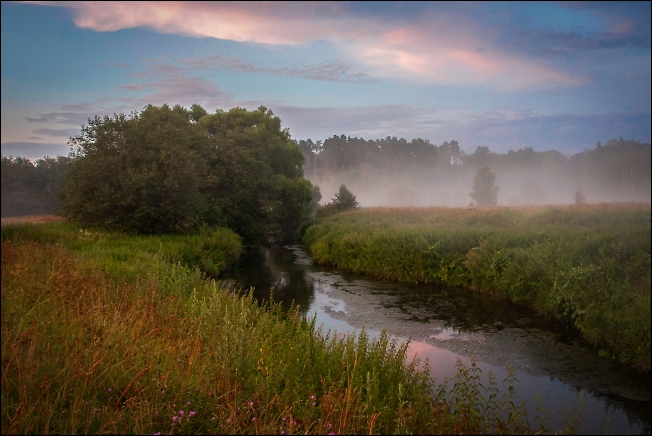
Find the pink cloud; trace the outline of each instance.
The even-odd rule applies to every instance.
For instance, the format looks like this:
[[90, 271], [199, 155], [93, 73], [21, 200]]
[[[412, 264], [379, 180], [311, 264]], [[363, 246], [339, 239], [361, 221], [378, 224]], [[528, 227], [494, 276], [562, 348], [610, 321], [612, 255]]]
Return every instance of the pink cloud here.
[[[159, 32], [267, 44], [303, 44], [318, 40], [329, 41], [351, 58], [365, 62], [374, 69], [373, 73], [380, 77], [410, 77], [451, 86], [487, 86], [498, 91], [509, 92], [532, 88], [548, 88], [560, 86], [577, 86], [587, 83], [586, 79], [560, 70], [542, 60], [519, 53], [509, 53], [498, 48], [495, 42], [500, 34], [496, 28], [473, 21], [461, 14], [440, 11], [424, 13], [417, 22], [366, 16], [353, 13], [343, 3], [225, 2], [35, 2], [43, 5], [63, 7], [72, 10], [75, 24], [82, 28], [104, 32], [136, 27], [145, 27]], [[625, 24], [617, 24], [614, 31], [626, 31]]]
[[613, 17], [613, 22], [609, 29], [611, 33], [620, 34], [629, 34], [633, 33], [635, 26], [633, 20], [627, 19], [619, 16], [617, 17]]

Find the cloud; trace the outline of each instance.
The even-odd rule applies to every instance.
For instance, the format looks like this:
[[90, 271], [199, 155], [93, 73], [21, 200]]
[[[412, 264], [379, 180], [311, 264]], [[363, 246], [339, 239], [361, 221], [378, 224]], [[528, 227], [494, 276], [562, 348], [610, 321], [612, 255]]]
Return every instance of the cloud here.
[[40, 135], [55, 137], [68, 136], [68, 137], [77, 135], [79, 132], [79, 130], [67, 129], [57, 129], [41, 128], [33, 131], [33, 133]]
[[236, 57], [225, 57], [218, 55], [212, 55], [196, 58], [181, 59], [181, 63], [196, 69], [225, 69], [243, 73], [258, 73], [299, 78], [310, 80], [338, 82], [361, 83], [368, 83], [378, 80], [371, 77], [363, 71], [355, 71], [353, 65], [347, 63], [334, 61], [307, 65], [303, 64], [295, 67], [268, 68], [256, 66], [250, 63], [244, 61]]
[[[576, 152], [595, 146], [598, 140], [603, 142], [614, 136], [650, 142], [650, 113], [617, 113], [602, 115], [581, 115], [565, 114], [541, 115], [530, 109], [507, 107], [479, 112], [456, 108], [440, 108], [410, 105], [386, 105], [362, 107], [302, 107], [278, 105], [268, 105], [285, 121], [284, 125], [296, 139], [324, 139], [333, 135], [359, 136], [368, 139], [377, 139], [389, 136], [403, 137], [408, 140], [420, 138], [439, 144], [452, 139], [458, 140], [465, 151], [472, 152], [479, 146], [486, 146], [496, 153], [527, 147], [542, 151], [552, 149]], [[251, 102], [251, 106], [255, 106], [257, 102]]]
[[160, 105], [166, 103], [171, 105], [178, 104], [186, 107], [196, 103], [208, 108], [227, 107], [232, 105], [232, 94], [220, 90], [218, 85], [202, 78], [190, 76], [190, 67], [181, 67], [165, 62], [168, 57], [157, 59], [149, 60], [145, 69], [132, 73], [132, 77], [138, 79], [147, 79], [147, 81], [131, 83], [120, 85], [119, 89], [138, 92], [150, 90], [154, 92], [128, 100], [139, 109], [148, 104]]
[[[501, 33], [498, 28], [480, 24], [463, 14], [434, 8], [421, 14], [415, 19], [406, 20], [400, 17], [374, 16], [354, 12], [344, 3], [213, 2], [37, 2], [43, 5], [65, 7], [72, 11], [75, 24], [79, 27], [104, 32], [143, 26], [158, 32], [263, 44], [305, 44], [320, 40], [330, 42], [351, 59], [366, 63], [378, 77], [410, 77], [444, 85], [461, 86], [487, 86], [500, 92], [583, 85], [588, 82], [586, 78], [569, 73], [543, 59], [505, 49], [498, 41]], [[318, 80], [360, 81], [366, 76], [354, 73], [345, 65], [332, 64], [310, 67], [299, 67], [266, 71], [270, 74], [281, 74]], [[221, 59], [222, 68], [246, 69], [257, 68], [237, 61]]]
[[561, 32], [549, 30], [539, 30], [531, 29], [517, 32], [514, 39], [518, 47], [525, 52], [538, 56], [548, 53], [574, 53], [580, 51], [591, 51], [624, 47], [628, 47], [650, 49], [650, 39], [640, 35], [635, 35], [623, 34], [623, 32], [615, 33], [602, 32], [596, 35], [588, 36], [582, 35], [576, 32]]
[[[112, 113], [110, 107], [112, 106], [107, 98], [103, 98], [92, 102], [72, 104], [56, 105], [54, 111], [39, 114], [38, 117], [24, 117], [29, 123], [47, 123], [79, 126], [87, 123], [88, 119], [96, 115], [104, 113]], [[50, 135], [55, 131], [51, 129], [45, 129], [50, 131], [44, 133]], [[113, 108], [117, 110], [122, 108]]]
[[26, 142], [5, 142], [0, 145], [3, 156], [23, 157], [34, 160], [47, 156], [53, 157], [61, 155], [66, 157], [70, 151], [70, 146], [65, 144], [40, 143]]

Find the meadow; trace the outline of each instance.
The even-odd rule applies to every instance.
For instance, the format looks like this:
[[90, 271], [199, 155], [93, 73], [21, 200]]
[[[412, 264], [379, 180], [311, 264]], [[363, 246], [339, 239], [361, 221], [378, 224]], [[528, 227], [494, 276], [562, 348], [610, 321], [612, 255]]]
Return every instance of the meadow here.
[[326, 217], [301, 228], [303, 241], [316, 262], [335, 266], [340, 270], [367, 274], [393, 280], [461, 286], [496, 295], [533, 308], [541, 314], [560, 319], [570, 327], [578, 329], [586, 339], [597, 347], [599, 356], [618, 360], [639, 371], [650, 372], [650, 233], [651, 213], [649, 204], [595, 204], [597, 205], [514, 208], [367, 208]]
[[[238, 239], [229, 231], [204, 229], [204, 236], [132, 236], [86, 229], [65, 222], [6, 226], [2, 228], [2, 349], [1, 434], [100, 433], [172, 434], [185, 433], [252, 434], [427, 433], [520, 433], [530, 431], [523, 407], [513, 404], [513, 377], [508, 377], [506, 391], [495, 379], [486, 387], [479, 384], [479, 367], [459, 365], [452, 383], [435, 385], [418, 361], [406, 363], [407, 344], [399, 344], [384, 334], [375, 341], [365, 335], [335, 337], [316, 328], [313, 320], [301, 318], [297, 309], [287, 313], [274, 303], [262, 307], [250, 297], [226, 291], [203, 270], [226, 264], [238, 250]], [[569, 432], [576, 421], [569, 419]]]

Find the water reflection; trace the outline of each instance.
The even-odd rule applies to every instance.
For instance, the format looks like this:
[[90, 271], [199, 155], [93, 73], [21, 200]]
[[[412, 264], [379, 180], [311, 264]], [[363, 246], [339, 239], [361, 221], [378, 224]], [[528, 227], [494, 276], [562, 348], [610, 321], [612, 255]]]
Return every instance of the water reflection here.
[[580, 391], [585, 394], [583, 427], [578, 432], [588, 434], [604, 431], [605, 417], [610, 417], [610, 432], [650, 434], [650, 377], [631, 374], [617, 364], [597, 357], [595, 351], [583, 344], [577, 333], [539, 316], [529, 310], [494, 298], [461, 289], [411, 285], [370, 279], [359, 275], [335, 273], [331, 269], [312, 266], [310, 258], [297, 247], [272, 247], [250, 254], [228, 278], [245, 289], [254, 288], [254, 297], [263, 303], [272, 297], [288, 310], [293, 302], [299, 305], [301, 314], [316, 317], [316, 324], [324, 329], [342, 333], [357, 332], [364, 326], [371, 337], [377, 336], [384, 329], [397, 338], [411, 338], [410, 354], [428, 362], [432, 374], [438, 382], [455, 374], [455, 363], [459, 357], [468, 365], [470, 356], [475, 356], [484, 374], [490, 369], [500, 381], [507, 376], [506, 366], [513, 365], [519, 382], [516, 387], [517, 401], [524, 399], [530, 408], [531, 419], [537, 415], [535, 394], [540, 394], [550, 411], [549, 429], [562, 429], [568, 419], [562, 409], [578, 407]]
[[264, 303], [273, 300], [280, 303], [284, 310], [289, 310], [292, 304], [299, 305], [301, 314], [306, 314], [314, 299], [314, 286], [311, 278], [307, 276], [306, 266], [295, 263], [296, 256], [289, 250], [279, 246], [273, 247], [264, 247], [257, 251], [250, 252], [243, 256], [233, 270], [220, 278], [229, 282], [245, 291], [253, 288], [253, 295], [259, 302]]

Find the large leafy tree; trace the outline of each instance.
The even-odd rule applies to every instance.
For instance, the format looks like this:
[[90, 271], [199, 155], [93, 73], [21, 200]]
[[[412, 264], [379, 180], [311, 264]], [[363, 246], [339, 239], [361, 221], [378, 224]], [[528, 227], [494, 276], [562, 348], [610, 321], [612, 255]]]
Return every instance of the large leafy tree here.
[[270, 110], [262, 106], [253, 111], [235, 107], [227, 112], [221, 111], [202, 117], [197, 125], [207, 139], [206, 158], [210, 174], [207, 193], [219, 205], [224, 223], [242, 236], [247, 241], [255, 242], [272, 233], [284, 237], [293, 235], [301, 220], [303, 209], [311, 202], [311, 183], [303, 177], [304, 156], [296, 142], [292, 140], [287, 130], [281, 129], [281, 120]]
[[487, 166], [479, 168], [474, 179], [473, 186], [473, 190], [470, 194], [471, 198], [480, 206], [492, 206], [496, 205], [499, 188], [495, 183], [496, 177]]
[[76, 156], [68, 171], [66, 188], [63, 194], [63, 214], [69, 218], [88, 225], [97, 225], [131, 232], [148, 233], [186, 232], [197, 228], [204, 220], [206, 203], [200, 192], [201, 185], [206, 169], [201, 154], [203, 139], [190, 122], [183, 108], [164, 105], [160, 107], [149, 106], [140, 113], [90, 118], [89, 125], [82, 127], [82, 134], [70, 140]]
[[304, 208], [311, 200], [311, 184], [303, 177], [302, 166], [304, 157], [297, 144], [281, 126], [280, 119], [264, 107], [254, 111], [239, 108], [208, 114], [199, 105], [193, 105], [190, 110], [164, 105], [160, 107], [149, 106], [140, 113], [92, 119], [79, 136], [71, 139], [77, 158], [71, 166], [63, 199], [65, 215], [80, 222], [142, 233], [186, 232], [194, 230], [202, 223], [226, 225], [241, 235], [247, 243], [256, 243], [270, 233], [291, 235], [299, 224]]

